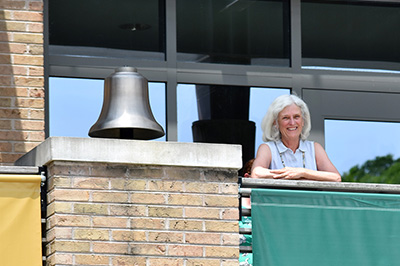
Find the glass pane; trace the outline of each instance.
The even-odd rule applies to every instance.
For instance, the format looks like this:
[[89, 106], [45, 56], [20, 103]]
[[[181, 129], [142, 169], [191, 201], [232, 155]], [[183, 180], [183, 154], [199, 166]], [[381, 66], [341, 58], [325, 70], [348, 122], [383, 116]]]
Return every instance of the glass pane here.
[[395, 141], [400, 134], [400, 123], [388, 122], [355, 121], [343, 120], [325, 120], [325, 142], [326, 150], [331, 160], [341, 174], [349, 171], [354, 166], [361, 166], [368, 160], [373, 160], [378, 156], [385, 156], [392, 154], [394, 159], [400, 158], [400, 142]]
[[400, 26], [400, 4], [393, 1], [328, 1], [302, 0], [301, 5], [302, 39], [302, 46], [303, 66], [323, 66], [353, 68], [381, 69], [400, 70], [400, 51], [398, 48], [400, 45], [400, 36], [397, 31]]
[[289, 18], [289, 0], [245, 0], [241, 1], [223, 0], [212, 1], [208, 0], [177, 0], [177, 39], [178, 61], [235, 64], [289, 66], [290, 45]]
[[[65, 46], [71, 46], [75, 47], [75, 51], [85, 52], [100, 56], [139, 57], [149, 59], [164, 60], [165, 44], [165, 15], [164, 7], [161, 0], [137, 0], [133, 1], [125, 0], [87, 0], [83, 1], [73, 0], [49, 0], [49, 39], [50, 45]], [[58, 51], [56, 46], [52, 46], [50, 51]], [[139, 54], [133, 51], [143, 51]], [[102, 48], [112, 48], [112, 50], [108, 49], [99, 49]], [[83, 49], [89, 47], [93, 49], [89, 49]]]
[[[193, 142], [193, 134], [192, 127], [194, 122], [201, 120], [212, 120], [213, 113], [206, 115], [203, 109], [203, 119], [199, 119], [199, 114], [198, 109], [202, 107], [197, 106], [205, 103], [202, 101], [197, 98], [199, 97], [208, 98], [208, 105], [211, 101], [209, 95], [210, 90], [206, 87], [201, 87], [191, 84], [179, 84], [177, 89], [178, 99], [178, 141], [183, 142]], [[246, 103], [246, 99], [239, 95], [239, 101], [243, 106], [247, 106], [247, 112], [243, 111], [245, 113], [244, 117], [238, 118], [252, 121], [255, 123], [254, 150], [256, 152], [258, 147], [262, 142], [262, 131], [260, 126], [262, 118], [263, 118], [271, 102], [277, 97], [284, 94], [290, 94], [290, 89], [277, 89], [269, 88], [247, 87], [249, 90], [248, 101], [248, 105]], [[233, 120], [236, 118], [231, 116], [226, 118], [220, 117], [214, 119], [218, 121], [227, 120]], [[225, 128], [224, 133], [229, 141], [229, 133]], [[202, 94], [196, 90], [197, 89], [206, 91]], [[215, 132], [219, 129], [215, 128], [212, 132]], [[228, 103], [234, 101], [229, 99]], [[247, 88], [245, 87], [238, 87], [243, 89]], [[236, 117], [241, 117], [237, 113]], [[238, 108], [234, 107], [236, 109], [240, 109], [240, 105]], [[255, 153], [250, 155], [254, 157]], [[225, 109], [227, 107], [221, 107]]]
[[[50, 77], [49, 82], [49, 97], [50, 107], [49, 120], [50, 136], [85, 137], [89, 137], [88, 133], [91, 127], [98, 119], [103, 105], [104, 80], [65, 78]], [[166, 130], [165, 102], [165, 83], [155, 83], [149, 82], [149, 99], [153, 114], [158, 123]], [[164, 141], [166, 138], [165, 136], [156, 140]]]

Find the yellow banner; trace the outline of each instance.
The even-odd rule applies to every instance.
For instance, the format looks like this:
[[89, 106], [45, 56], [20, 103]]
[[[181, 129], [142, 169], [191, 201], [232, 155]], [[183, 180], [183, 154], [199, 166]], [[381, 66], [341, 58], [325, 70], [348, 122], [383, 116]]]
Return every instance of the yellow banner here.
[[40, 192], [41, 175], [0, 175], [0, 266], [42, 266], [41, 219]]

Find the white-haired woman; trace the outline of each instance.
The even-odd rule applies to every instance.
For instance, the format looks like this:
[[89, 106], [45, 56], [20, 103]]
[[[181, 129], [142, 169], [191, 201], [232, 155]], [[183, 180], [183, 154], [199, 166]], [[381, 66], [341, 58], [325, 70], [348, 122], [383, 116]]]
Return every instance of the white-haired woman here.
[[303, 179], [323, 181], [341, 181], [341, 176], [335, 167], [331, 162], [322, 146], [316, 142], [307, 140], [311, 127], [310, 114], [307, 106], [304, 101], [294, 95], [283, 95], [276, 98], [272, 103], [262, 121], [261, 125], [263, 132], [263, 139], [266, 143], [260, 145], [252, 167], [251, 177], [256, 178], [295, 179]]

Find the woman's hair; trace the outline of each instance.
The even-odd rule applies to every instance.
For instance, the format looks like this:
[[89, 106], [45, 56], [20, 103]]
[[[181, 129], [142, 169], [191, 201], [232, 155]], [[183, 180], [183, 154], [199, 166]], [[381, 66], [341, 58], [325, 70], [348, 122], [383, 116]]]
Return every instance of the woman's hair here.
[[310, 113], [308, 108], [305, 102], [296, 95], [281, 95], [274, 100], [269, 107], [268, 110], [261, 123], [261, 127], [263, 131], [263, 135], [262, 137], [263, 141], [276, 141], [280, 140], [280, 134], [279, 129], [277, 123], [278, 116], [281, 111], [285, 108], [295, 103], [301, 110], [304, 124], [300, 137], [304, 141], [309, 135], [311, 128], [311, 124]]

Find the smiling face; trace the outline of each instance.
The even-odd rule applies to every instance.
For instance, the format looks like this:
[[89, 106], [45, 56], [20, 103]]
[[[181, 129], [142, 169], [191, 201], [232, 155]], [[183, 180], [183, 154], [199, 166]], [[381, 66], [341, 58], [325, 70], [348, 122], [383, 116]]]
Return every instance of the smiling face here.
[[294, 140], [294, 139], [298, 140], [301, 134], [304, 124], [304, 122], [301, 110], [296, 104], [291, 104], [293, 105], [288, 106], [281, 111], [278, 115], [277, 121], [282, 140]]

